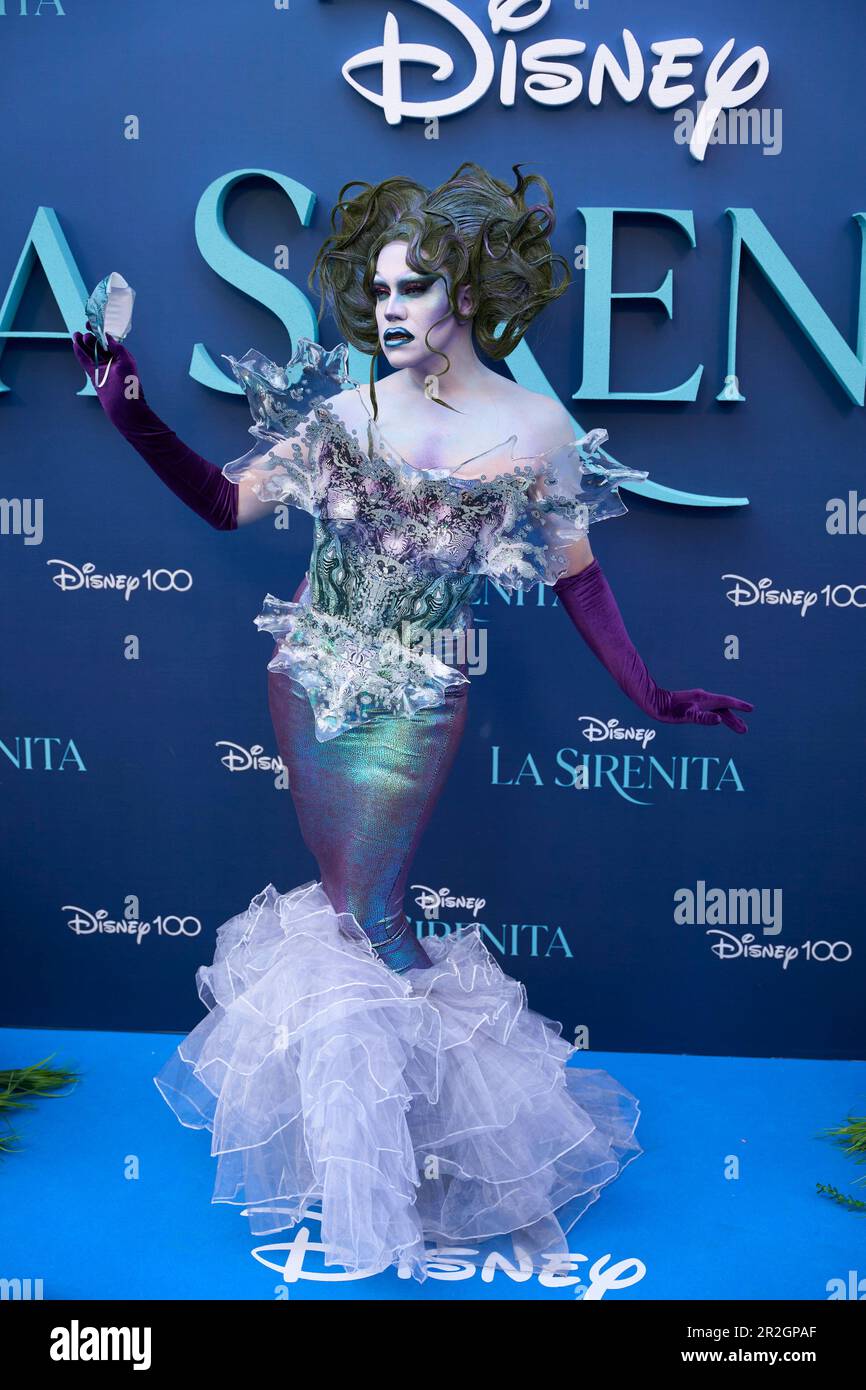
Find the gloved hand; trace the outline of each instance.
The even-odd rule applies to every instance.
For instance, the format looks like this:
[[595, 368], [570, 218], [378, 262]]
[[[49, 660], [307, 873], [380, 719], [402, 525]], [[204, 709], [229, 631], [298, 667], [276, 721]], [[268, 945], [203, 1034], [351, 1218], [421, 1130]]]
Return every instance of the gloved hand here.
[[104, 412], [117, 428], [133, 425], [136, 407], [147, 409], [135, 359], [126, 347], [111, 335], [107, 335], [111, 350], [104, 350], [91, 331], [86, 334], [77, 332], [72, 335], [75, 355], [96, 388], [99, 401]]
[[238, 489], [217, 466], [196, 453], [181, 441], [150, 408], [144, 397], [135, 360], [126, 347], [107, 334], [110, 352], [103, 350], [93, 333], [73, 335], [73, 349], [77, 359], [94, 385], [102, 408], [115, 427], [146, 461], [163, 482], [188, 506], [217, 530], [232, 530], [238, 527]]
[[747, 733], [748, 727], [732, 710], [752, 711], [754, 707], [751, 703], [731, 696], [710, 692], [700, 688], [669, 690], [657, 685], [631, 642], [612, 592], [596, 558], [578, 574], [561, 578], [553, 587], [566, 612], [591, 649], [623, 690], [645, 713], [662, 722], [714, 725], [724, 723], [738, 733]]

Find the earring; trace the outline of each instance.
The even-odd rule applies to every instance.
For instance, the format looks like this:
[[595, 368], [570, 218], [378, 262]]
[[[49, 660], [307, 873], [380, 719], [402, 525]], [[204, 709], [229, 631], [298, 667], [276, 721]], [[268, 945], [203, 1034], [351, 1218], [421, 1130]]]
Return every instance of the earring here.
[[444, 407], [450, 409], [456, 413], [464, 413], [432, 393], [431, 383], [438, 381], [438, 377], [434, 374], [430, 374], [425, 380], [425, 394], [427, 398]]

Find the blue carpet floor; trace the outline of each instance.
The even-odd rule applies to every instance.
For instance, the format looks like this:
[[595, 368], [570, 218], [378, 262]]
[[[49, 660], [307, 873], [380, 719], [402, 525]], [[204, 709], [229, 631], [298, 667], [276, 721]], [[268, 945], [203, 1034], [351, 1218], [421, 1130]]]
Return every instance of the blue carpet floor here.
[[854, 1062], [587, 1053], [585, 1065], [606, 1068], [641, 1100], [637, 1134], [644, 1150], [606, 1189], [570, 1232], [571, 1250], [584, 1257], [567, 1283], [503, 1270], [442, 1273], [420, 1284], [395, 1272], [351, 1280], [321, 1266], [314, 1221], [297, 1231], [252, 1238], [242, 1207], [210, 1204], [215, 1164], [207, 1132], [182, 1128], [151, 1080], [181, 1035], [0, 1029], [0, 1068], [27, 1065], [54, 1053], [53, 1064], [74, 1067], [85, 1074], [69, 1096], [39, 1102], [15, 1120], [24, 1148], [0, 1160], [0, 1279], [41, 1279], [44, 1299], [282, 1299], [543, 1300], [608, 1299], [825, 1299], [866, 1292], [866, 1219], [815, 1193], [819, 1181], [866, 1200], [866, 1171], [818, 1133], [866, 1110], [866, 1063]]

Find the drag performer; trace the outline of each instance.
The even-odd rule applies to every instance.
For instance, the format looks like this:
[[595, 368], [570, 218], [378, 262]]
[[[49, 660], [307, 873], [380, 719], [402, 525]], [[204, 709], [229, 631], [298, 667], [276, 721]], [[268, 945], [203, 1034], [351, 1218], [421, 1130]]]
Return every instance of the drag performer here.
[[[499, 361], [514, 351], [533, 318], [568, 287], [568, 263], [551, 252], [552, 194], [542, 178], [543, 202], [529, 205], [520, 165], [513, 189], [470, 162], [434, 191], [403, 177], [343, 188], [314, 268], [342, 335], [331, 352], [302, 337], [284, 370], [254, 351], [228, 362], [251, 403], [254, 447], [221, 468], [186, 447], [146, 404], [134, 359], [116, 338], [75, 333], [75, 349], [110, 420], [176, 495], [216, 529], [229, 531], [290, 503], [314, 518], [309, 569], [292, 601], [268, 594], [255, 623], [277, 641], [268, 668], [270, 710], [302, 837], [318, 863], [319, 879], [280, 893], [271, 882], [217, 931], [214, 959], [195, 976], [206, 1014], [153, 1079], [182, 1124], [210, 1130], [217, 1164], [213, 1201], [241, 1205], [256, 1236], [287, 1230], [309, 1215], [320, 1220], [325, 1263], [364, 1273], [400, 1265], [422, 1280], [431, 1250], [460, 1249], [460, 1259], [483, 1259], [493, 1242], [537, 1269], [568, 1253], [567, 1231], [641, 1149], [635, 1137], [639, 1102], [605, 1070], [565, 1065], [575, 1053], [559, 1025], [528, 1008], [524, 986], [504, 973], [474, 928], [419, 940], [406, 917], [404, 898], [411, 863], [461, 742], [469, 702], [466, 649], [473, 596], [485, 576], [507, 591], [549, 584], [577, 630], [625, 693], [654, 720], [724, 725], [743, 734], [749, 702], [699, 689], [669, 690], [656, 685], [632, 644], [587, 535], [589, 524], [627, 512], [616, 485], [648, 474], [600, 462], [601, 428], [577, 439], [565, 408], [484, 366], [475, 348]], [[346, 372], [349, 344], [371, 354], [370, 385], [354, 385]], [[380, 351], [393, 371], [376, 385], [373, 366]]]

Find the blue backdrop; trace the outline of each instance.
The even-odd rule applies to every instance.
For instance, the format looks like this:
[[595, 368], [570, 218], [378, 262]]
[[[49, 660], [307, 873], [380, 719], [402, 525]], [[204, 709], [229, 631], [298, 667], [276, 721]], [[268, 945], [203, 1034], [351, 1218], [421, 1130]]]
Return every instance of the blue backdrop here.
[[[307, 564], [311, 519], [295, 512], [286, 531], [267, 521], [228, 534], [213, 532], [161, 484], [88, 398], [67, 337], [84, 319], [63, 272], [62, 241], [86, 290], [116, 269], [137, 289], [131, 346], [150, 402], [186, 442], [220, 464], [248, 449], [246, 401], [191, 377], [194, 346], [241, 356], [251, 346], [284, 363], [293, 349], [284, 320], [209, 264], [196, 237], [196, 208], [214, 181], [251, 168], [294, 180], [313, 196], [307, 226], [274, 177], [242, 177], [224, 200], [230, 241], [301, 295], [341, 185], [406, 173], [432, 186], [473, 158], [510, 183], [514, 161], [549, 178], [557, 203], [556, 249], [574, 261], [587, 235], [580, 208], [690, 209], [696, 245], [669, 219], [624, 213], [614, 223], [613, 290], [656, 290], [671, 269], [674, 317], [647, 297], [614, 303], [611, 390], [664, 393], [704, 369], [694, 401], [578, 400], [584, 353], [584, 271], [525, 338], [536, 364], [582, 428], [607, 427], [610, 454], [680, 492], [746, 500], [727, 506], [688, 505], [622, 490], [630, 513], [590, 532], [637, 648], [661, 685], [706, 687], [753, 701], [749, 732], [651, 723], [624, 697], [544, 590], [519, 603], [489, 586], [476, 608], [489, 633], [489, 671], [473, 681], [467, 737], [411, 876], [416, 919], [431, 900], [437, 932], [479, 919], [503, 967], [526, 982], [531, 1003], [589, 1048], [822, 1058], [863, 1056], [864, 604], [863, 393], [854, 401], [747, 253], [741, 263], [736, 372], [744, 402], [718, 401], [727, 374], [733, 208], [754, 209], [854, 353], [858, 349], [863, 164], [850, 140], [852, 94], [859, 89], [866, 20], [862, 5], [767, 4], [613, 0], [585, 11], [563, 2], [514, 39], [517, 52], [548, 37], [585, 40], [584, 75], [600, 42], [622, 59], [622, 29], [633, 31], [649, 68], [655, 40], [695, 34], [699, 99], [709, 61], [729, 38], [767, 49], [770, 79], [749, 105], [772, 115], [782, 142], [711, 144], [701, 162], [677, 139], [674, 113], [606, 91], [603, 103], [542, 107], [521, 89], [506, 107], [497, 86], [509, 36], [491, 31], [486, 4], [463, 0], [493, 51], [497, 77], [478, 103], [434, 125], [413, 118], [392, 124], [340, 74], [348, 57], [378, 44], [390, 9], [406, 42], [433, 42], [454, 55], [454, 76], [433, 84], [428, 69], [403, 65], [404, 97], [424, 102], [465, 87], [474, 63], [448, 19], [410, 0], [187, 6], [156, 0], [137, 10], [95, 0], [18, 6], [0, 16], [6, 88], [0, 216], [3, 646], [0, 770], [3, 813], [3, 1019], [7, 1025], [188, 1030], [200, 1015], [193, 972], [212, 956], [215, 929], [271, 880], [283, 891], [316, 876], [279, 778], [265, 686], [272, 641], [252, 626], [267, 590], [290, 599]], [[760, 591], [807, 591], [814, 603], [751, 602]], [[572, 768], [585, 759], [590, 785], [575, 788]], [[329, 347], [338, 335], [329, 317], [318, 332]], [[630, 737], [597, 737], [614, 720]], [[381, 74], [369, 68], [354, 77], [374, 88]], [[54, 259], [28, 249], [32, 232]]]

